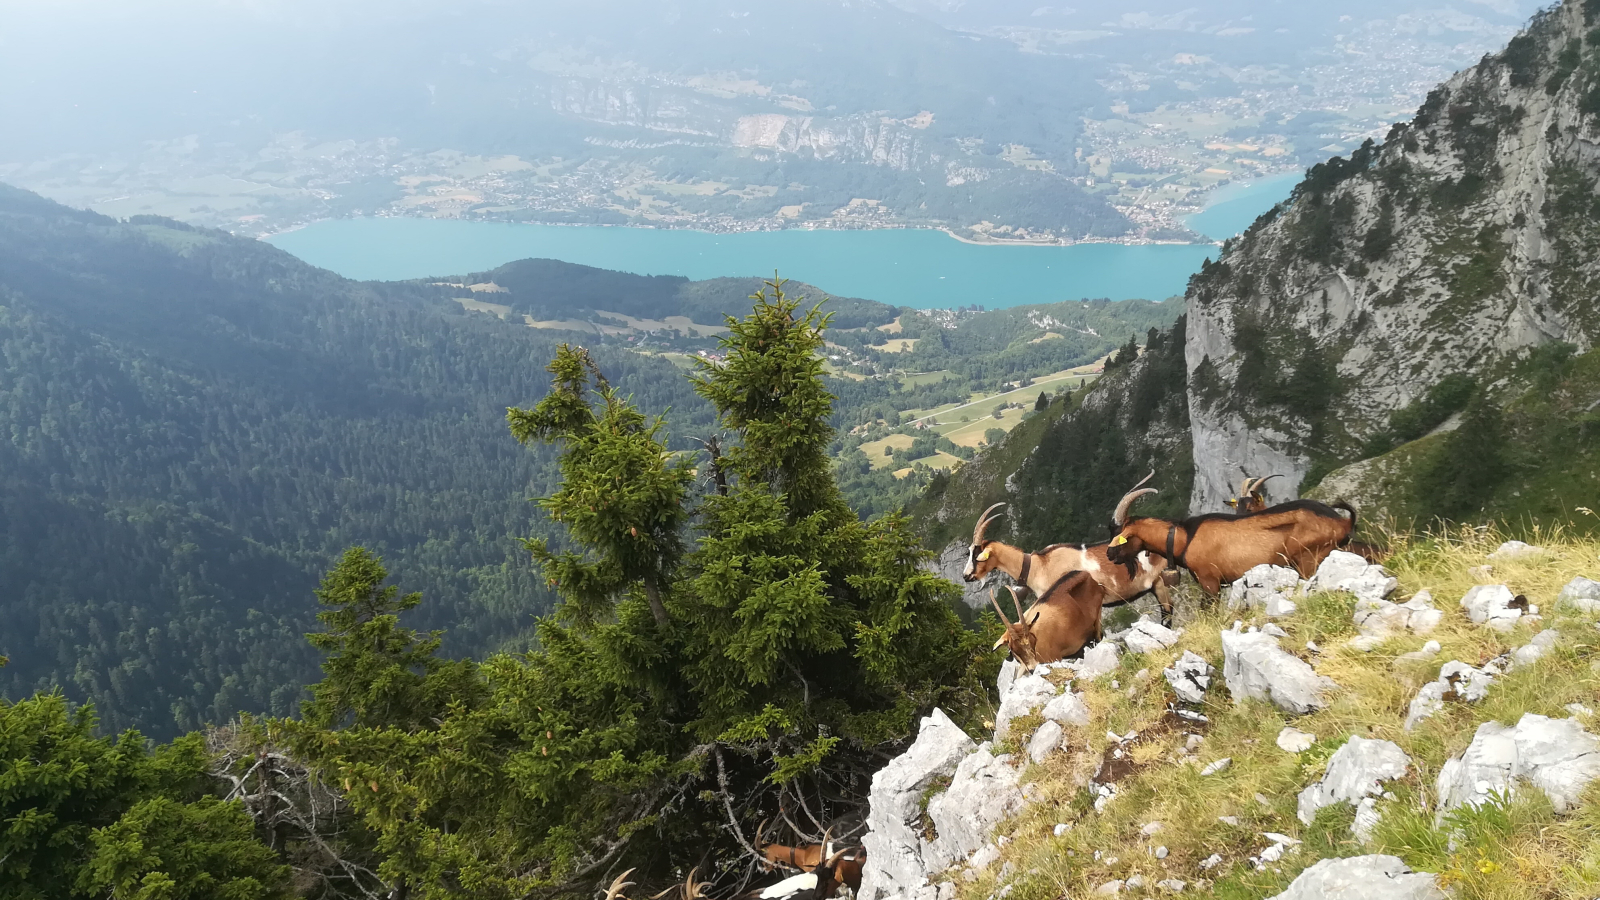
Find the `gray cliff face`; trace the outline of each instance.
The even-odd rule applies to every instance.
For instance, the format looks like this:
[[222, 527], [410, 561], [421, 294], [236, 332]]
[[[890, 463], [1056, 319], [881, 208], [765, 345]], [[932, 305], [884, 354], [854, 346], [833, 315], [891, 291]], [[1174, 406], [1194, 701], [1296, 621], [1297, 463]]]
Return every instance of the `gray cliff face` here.
[[1242, 473], [1285, 475], [1270, 485], [1274, 502], [1296, 496], [1304, 476], [1361, 458], [1361, 444], [1387, 426], [1390, 414], [1421, 398], [1449, 374], [1477, 376], [1519, 350], [1555, 340], [1589, 348], [1600, 327], [1590, 285], [1600, 276], [1593, 248], [1600, 242], [1596, 187], [1600, 180], [1600, 47], [1584, 38], [1591, 27], [1578, 1], [1542, 13], [1506, 50], [1457, 75], [1433, 92], [1412, 123], [1397, 125], [1382, 144], [1314, 168], [1286, 205], [1225, 245], [1221, 259], [1194, 277], [1187, 296], [1188, 328], [1185, 349], [1195, 471], [1190, 507], [1197, 512], [1220, 509]]

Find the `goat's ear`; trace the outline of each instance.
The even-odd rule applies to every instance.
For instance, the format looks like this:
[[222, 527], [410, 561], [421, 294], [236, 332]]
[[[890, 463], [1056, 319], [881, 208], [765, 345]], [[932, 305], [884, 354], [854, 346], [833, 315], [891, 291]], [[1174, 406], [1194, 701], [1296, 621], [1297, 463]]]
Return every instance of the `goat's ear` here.
[[987, 561], [991, 555], [991, 550], [985, 547], [977, 556], [977, 561]]
[[996, 650], [1006, 644], [1008, 635], [1003, 634], [994, 644], [990, 650]]
[[1037, 611], [1028, 624], [1030, 628], [1039, 620], [1041, 613]]

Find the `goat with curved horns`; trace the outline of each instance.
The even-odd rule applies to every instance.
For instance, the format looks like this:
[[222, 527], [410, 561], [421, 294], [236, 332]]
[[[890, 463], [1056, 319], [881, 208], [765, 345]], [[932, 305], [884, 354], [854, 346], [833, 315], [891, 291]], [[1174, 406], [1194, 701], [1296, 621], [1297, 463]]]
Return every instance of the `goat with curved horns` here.
[[993, 647], [1007, 646], [1026, 674], [1039, 665], [1057, 661], [1077, 654], [1100, 637], [1103, 588], [1084, 571], [1070, 572], [1047, 589], [1038, 602], [1024, 612], [1021, 605], [1018, 588], [1008, 585], [1018, 616], [1016, 623], [1009, 621], [997, 600], [996, 592], [991, 592], [991, 601], [1006, 630]]
[[968, 582], [976, 582], [998, 569], [1042, 598], [1051, 585], [1070, 572], [1084, 571], [1103, 588], [1104, 605], [1114, 606], [1129, 602], [1146, 594], [1154, 594], [1160, 604], [1164, 624], [1170, 625], [1173, 607], [1165, 574], [1173, 570], [1165, 559], [1154, 553], [1139, 554], [1130, 564], [1112, 563], [1107, 554], [1107, 543], [1083, 544], [1054, 544], [1032, 553], [999, 541], [986, 540], [984, 536], [989, 523], [1005, 513], [990, 514], [1005, 503], [997, 503], [985, 510], [976, 524], [963, 577]]
[[1247, 477], [1242, 481], [1239, 495], [1225, 501], [1226, 505], [1240, 513], [1254, 513], [1264, 511], [1268, 506], [1265, 493], [1265, 483], [1272, 478], [1281, 477], [1278, 473], [1258, 478]]
[[[1190, 569], [1203, 589], [1215, 596], [1223, 584], [1237, 580], [1249, 569], [1262, 564], [1285, 565], [1296, 569], [1303, 578], [1309, 578], [1328, 554], [1348, 543], [1356, 525], [1356, 509], [1343, 502], [1328, 505], [1309, 500], [1288, 501], [1255, 513], [1241, 514], [1214, 513], [1191, 517], [1181, 521], [1127, 516], [1128, 507], [1139, 497], [1157, 490], [1145, 487], [1126, 494], [1116, 511], [1120, 529], [1110, 542], [1108, 553], [1113, 562], [1130, 561], [1147, 552], [1160, 554], [1172, 564]], [[1349, 513], [1348, 519], [1338, 513], [1338, 509]]]

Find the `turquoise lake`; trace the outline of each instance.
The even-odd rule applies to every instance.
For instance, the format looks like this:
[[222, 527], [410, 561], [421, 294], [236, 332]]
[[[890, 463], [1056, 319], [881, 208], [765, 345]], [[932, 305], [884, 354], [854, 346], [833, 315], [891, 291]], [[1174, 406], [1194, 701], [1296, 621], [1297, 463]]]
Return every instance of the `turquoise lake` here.
[[[814, 284], [831, 293], [920, 308], [944, 308], [977, 303], [989, 308], [1090, 298], [1158, 300], [1183, 293], [1190, 274], [1219, 249], [1212, 245], [1160, 245], [988, 246], [963, 243], [939, 231], [922, 229], [840, 230], [792, 230], [719, 234], [699, 231], [623, 227], [534, 225], [412, 218], [362, 218], [325, 221], [269, 238], [269, 242], [313, 264], [355, 279], [394, 280], [481, 272], [515, 259], [539, 257], [643, 274], [669, 274], [701, 279], [724, 276], [781, 276]], [[1215, 203], [1189, 220], [1190, 227], [1218, 240], [1237, 232], [1286, 195], [1298, 176], [1283, 176], [1218, 190]]]

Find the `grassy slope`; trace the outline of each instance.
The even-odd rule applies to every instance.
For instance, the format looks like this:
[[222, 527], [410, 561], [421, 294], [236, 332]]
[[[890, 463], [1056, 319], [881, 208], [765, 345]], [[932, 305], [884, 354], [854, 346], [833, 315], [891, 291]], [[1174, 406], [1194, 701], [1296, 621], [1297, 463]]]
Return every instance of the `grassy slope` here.
[[[1456, 602], [1476, 581], [1470, 572], [1503, 537], [1491, 530], [1470, 530], [1397, 540], [1389, 567], [1400, 579], [1399, 597], [1427, 588], [1447, 615], [1433, 635], [1390, 638], [1370, 654], [1342, 646], [1353, 634], [1353, 598], [1340, 592], [1314, 595], [1281, 624], [1291, 635], [1280, 643], [1291, 651], [1314, 639], [1324, 653], [1310, 657], [1318, 671], [1341, 685], [1328, 709], [1294, 720], [1262, 702], [1234, 705], [1222, 683], [1219, 631], [1236, 617], [1214, 607], [1188, 624], [1181, 642], [1169, 651], [1124, 656], [1118, 672], [1078, 686], [1094, 716], [1086, 728], [1068, 728], [1068, 748], [1024, 773], [1046, 797], [1001, 829], [1011, 837], [998, 861], [971, 883], [957, 880], [963, 900], [983, 900], [1000, 887], [999, 872], [1008, 860], [1019, 873], [1008, 900], [1087, 897], [1101, 883], [1139, 873], [1148, 887], [1165, 878], [1179, 878], [1207, 896], [1242, 899], [1272, 897], [1316, 859], [1379, 852], [1401, 856], [1414, 870], [1438, 873], [1460, 900], [1591, 899], [1600, 889], [1600, 782], [1575, 814], [1558, 818], [1540, 793], [1460, 817], [1453, 824], [1462, 829], [1452, 849], [1446, 831], [1433, 827], [1433, 785], [1441, 764], [1464, 749], [1481, 722], [1515, 723], [1525, 711], [1563, 718], [1571, 702], [1600, 709], [1600, 635], [1589, 618], [1552, 608], [1558, 588], [1574, 575], [1600, 576], [1600, 540], [1561, 530], [1533, 535], [1553, 552], [1535, 560], [1494, 564], [1494, 578], [1541, 605], [1545, 625], [1563, 635], [1555, 651], [1499, 680], [1480, 705], [1452, 704], [1408, 734], [1401, 728], [1411, 697], [1452, 658], [1476, 665], [1527, 642], [1537, 626], [1523, 625], [1509, 635], [1471, 624]], [[1297, 793], [1322, 775], [1327, 759], [1352, 734], [1395, 741], [1411, 756], [1414, 769], [1404, 781], [1389, 785], [1397, 799], [1382, 802], [1374, 845], [1362, 847], [1347, 832], [1354, 811], [1345, 805], [1324, 810], [1309, 828], [1295, 817]], [[1187, 649], [1201, 654], [1219, 669], [1203, 710], [1212, 721], [1196, 754], [1184, 759], [1185, 728], [1168, 728], [1171, 692], [1160, 673]], [[1118, 795], [1097, 814], [1085, 785], [1111, 744], [1106, 731], [1141, 733], [1130, 751], [1137, 769], [1118, 783]], [[1262, 832], [1279, 832], [1305, 841], [1276, 864], [1258, 872], [1246, 860], [1269, 845]], [[1290, 722], [1318, 740], [1299, 756], [1277, 748], [1274, 738]], [[1399, 660], [1432, 637], [1444, 650], [1430, 661]], [[1233, 760], [1225, 771], [1202, 778], [1200, 768], [1224, 756]], [[1198, 864], [1215, 852], [1224, 860], [1208, 872]], [[1163, 823], [1160, 833], [1146, 838], [1140, 830], [1149, 822]], [[1040, 719], [1033, 717], [1012, 733], [1025, 737]], [[1052, 833], [1057, 822], [1073, 826], [1058, 838]], [[1156, 846], [1169, 848], [1165, 861], [1154, 858]], [[1221, 816], [1238, 817], [1237, 826], [1218, 822]], [[1600, 724], [1586, 717], [1585, 727], [1600, 732]]]

